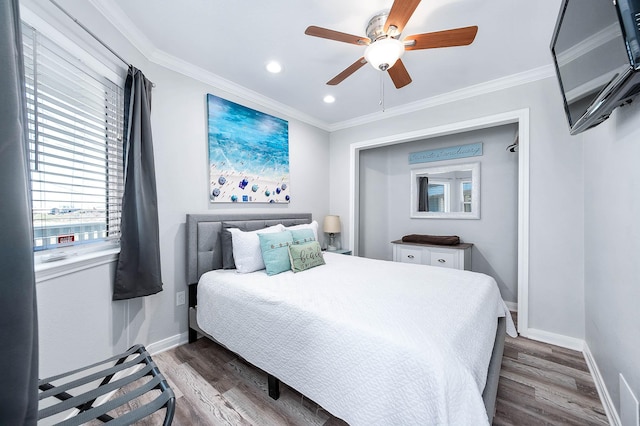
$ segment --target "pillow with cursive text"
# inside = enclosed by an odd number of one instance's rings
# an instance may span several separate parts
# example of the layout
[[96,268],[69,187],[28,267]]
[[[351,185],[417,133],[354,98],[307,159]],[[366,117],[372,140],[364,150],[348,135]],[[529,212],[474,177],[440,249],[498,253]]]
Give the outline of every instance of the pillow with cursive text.
[[291,266],[291,268],[294,273],[306,270],[317,266],[324,265],[325,263],[320,245],[317,241],[312,241],[307,243],[290,245],[288,248]]

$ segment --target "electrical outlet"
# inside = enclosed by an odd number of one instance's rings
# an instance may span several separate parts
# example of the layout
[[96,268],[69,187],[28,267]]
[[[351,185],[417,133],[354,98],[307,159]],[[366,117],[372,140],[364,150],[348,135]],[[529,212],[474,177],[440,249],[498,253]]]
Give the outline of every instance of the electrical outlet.
[[181,291],[176,293],[176,306],[184,305],[185,303],[185,291]]
[[622,426],[636,426],[640,425],[640,413],[639,404],[637,399],[623,375],[619,373],[620,406],[620,417]]

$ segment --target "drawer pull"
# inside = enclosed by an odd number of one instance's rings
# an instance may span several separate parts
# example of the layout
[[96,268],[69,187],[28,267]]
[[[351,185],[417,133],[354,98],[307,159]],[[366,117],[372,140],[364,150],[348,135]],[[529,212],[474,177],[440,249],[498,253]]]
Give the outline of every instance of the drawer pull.
[[414,255],[408,255],[406,256],[410,259],[413,259],[414,257]]
[[438,262],[442,263],[446,263],[446,260],[444,259],[438,259]]

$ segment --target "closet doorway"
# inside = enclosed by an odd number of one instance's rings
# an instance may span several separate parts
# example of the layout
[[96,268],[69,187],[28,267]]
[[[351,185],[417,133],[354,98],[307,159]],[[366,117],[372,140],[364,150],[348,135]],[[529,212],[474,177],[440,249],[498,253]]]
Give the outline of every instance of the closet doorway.
[[[529,183],[529,109],[524,109],[506,113],[375,139],[352,144],[350,148],[351,203],[349,220],[350,224],[349,246],[354,248],[354,254],[383,259],[388,258],[390,251],[390,240],[403,236],[394,234],[409,227],[409,204],[384,210],[377,209],[376,215],[365,215],[363,211],[373,207],[372,186],[380,187],[380,197],[384,198],[390,179],[392,184],[403,186],[393,188],[394,192],[404,192],[406,198],[408,193],[404,187],[410,184],[408,176],[405,185],[395,178],[388,176],[389,169],[382,159],[388,154],[404,156],[406,150],[414,146],[420,146],[420,141],[437,138],[448,143],[456,138],[442,138],[451,135],[459,135],[463,145],[476,133],[481,140],[482,135],[503,134],[499,139],[510,141],[500,148],[514,160],[517,155],[517,170],[512,172],[517,175],[516,190],[512,197],[517,200],[517,211],[508,232],[517,233],[517,241],[511,241],[517,249],[517,271],[505,272],[509,269],[505,264],[498,268],[504,272],[485,270],[479,270],[496,277],[505,300],[513,299],[517,293],[518,329],[523,335],[528,327],[528,236],[529,206],[528,199]],[[439,225],[422,225],[423,219],[414,219],[421,229],[444,229],[469,228],[469,224],[455,224],[469,221],[445,220],[450,223],[443,227]],[[487,263],[479,251],[474,253],[477,259],[474,269],[490,268],[491,261]],[[370,170],[366,171],[366,182],[361,182],[360,161],[369,158]],[[487,203],[496,201],[486,197],[480,201],[488,216],[492,208]],[[518,142],[517,153],[509,152],[505,149],[513,143],[514,134]],[[504,275],[511,285],[501,282],[500,275]],[[468,161],[481,161],[482,157],[472,158]],[[492,174],[495,170],[480,171]],[[512,135],[505,140],[505,134]],[[516,285],[511,282],[515,277]],[[400,217],[400,221],[391,226]],[[367,232],[361,232],[364,226]]]

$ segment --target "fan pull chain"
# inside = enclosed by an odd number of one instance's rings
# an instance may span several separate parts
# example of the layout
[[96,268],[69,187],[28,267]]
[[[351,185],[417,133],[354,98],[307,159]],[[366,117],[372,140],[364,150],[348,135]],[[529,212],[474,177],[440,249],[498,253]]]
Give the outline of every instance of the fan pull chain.
[[380,99],[379,104],[382,108],[382,112],[385,112],[384,92],[384,77],[383,72],[381,72],[379,73],[380,77]]

